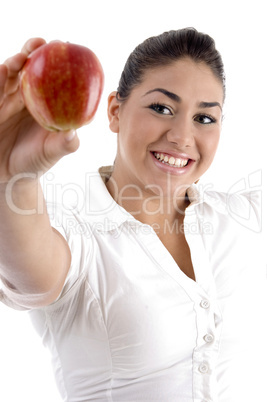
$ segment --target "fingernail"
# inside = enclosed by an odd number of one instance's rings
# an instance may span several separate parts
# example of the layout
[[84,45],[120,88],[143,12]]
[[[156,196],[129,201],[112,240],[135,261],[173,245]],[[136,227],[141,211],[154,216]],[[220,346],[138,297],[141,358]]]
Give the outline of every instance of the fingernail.
[[69,142],[73,140],[72,139],[76,136],[76,133],[77,135],[76,130],[72,130],[65,133],[65,140]]

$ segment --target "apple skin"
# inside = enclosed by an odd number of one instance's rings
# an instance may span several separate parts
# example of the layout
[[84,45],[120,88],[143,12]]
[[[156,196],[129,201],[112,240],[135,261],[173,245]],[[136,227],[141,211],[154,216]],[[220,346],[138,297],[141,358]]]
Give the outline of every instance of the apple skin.
[[20,86],[23,99],[29,112],[40,125],[50,131],[65,131],[78,128],[87,124],[93,119],[99,104],[103,89],[104,81],[104,75],[102,67],[96,55],[88,48],[80,45],[72,44],[68,42],[54,41],[43,45],[31,53],[22,69],[20,77]]

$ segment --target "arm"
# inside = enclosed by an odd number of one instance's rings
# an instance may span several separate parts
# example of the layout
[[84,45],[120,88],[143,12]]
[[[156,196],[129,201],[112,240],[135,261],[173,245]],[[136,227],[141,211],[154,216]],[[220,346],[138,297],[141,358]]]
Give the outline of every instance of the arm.
[[67,243],[57,231],[52,228],[45,207],[40,209],[40,205],[45,205],[40,184],[38,178],[55,164],[61,157],[75,151],[78,147],[79,143],[77,136],[69,132],[49,132],[39,126],[29,114],[23,103],[19,87],[19,73],[28,55],[36,48],[45,42],[41,39],[32,39],[25,44],[22,52],[7,60],[0,68],[0,245],[0,275],[9,285],[22,295],[34,295],[34,305],[28,307],[36,307],[48,304],[54,300],[60,292],[69,269],[71,257]]

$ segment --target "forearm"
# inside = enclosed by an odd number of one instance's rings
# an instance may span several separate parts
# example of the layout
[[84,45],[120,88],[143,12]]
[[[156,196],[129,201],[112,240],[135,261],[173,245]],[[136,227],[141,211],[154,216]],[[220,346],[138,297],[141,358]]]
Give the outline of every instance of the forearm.
[[46,293],[53,292],[56,287],[63,281],[65,272],[64,265],[68,263],[68,252],[63,240],[51,227],[41,187],[38,180],[30,179],[14,180],[6,184],[0,184],[0,242],[1,246],[0,253],[0,275],[22,294]]

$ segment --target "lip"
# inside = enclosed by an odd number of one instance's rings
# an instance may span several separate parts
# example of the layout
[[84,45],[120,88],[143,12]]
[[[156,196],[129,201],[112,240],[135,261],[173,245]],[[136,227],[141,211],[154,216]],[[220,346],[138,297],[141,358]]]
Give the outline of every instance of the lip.
[[[174,175],[182,175],[188,172],[191,168],[195,161],[194,159],[193,159],[188,155],[184,153],[167,152],[157,151],[152,151],[150,152],[152,160],[157,167],[163,171]],[[183,167],[176,167],[162,163],[154,156],[154,153],[162,153],[163,155],[172,156],[175,158],[183,159],[187,159],[188,161],[187,165]]]
[[171,156],[175,158],[190,160],[195,161],[191,156],[185,153],[182,153],[171,151],[154,150],[150,152],[153,154],[153,153],[157,153],[165,155],[169,157],[171,157]]

